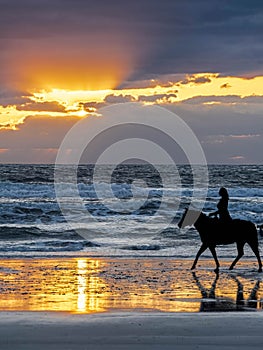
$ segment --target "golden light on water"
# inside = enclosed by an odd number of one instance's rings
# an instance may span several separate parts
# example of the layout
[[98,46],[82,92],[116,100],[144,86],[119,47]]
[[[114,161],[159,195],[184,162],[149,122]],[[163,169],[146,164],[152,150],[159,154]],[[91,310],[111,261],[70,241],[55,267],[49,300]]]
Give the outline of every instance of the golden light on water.
[[[210,269],[197,271],[194,275],[189,269],[189,262],[183,261],[153,259],[149,260],[145,259],[138,260],[130,259],[109,260],[99,259],[80,258],[76,259],[57,259],[3,260],[1,265],[0,276],[2,282],[0,296],[0,310],[33,311],[60,311],[74,313],[94,313],[118,310],[134,311],[139,310],[146,311],[181,312],[216,311],[223,309],[235,311],[244,306],[256,309],[261,309],[261,301],[263,294],[259,281],[224,273],[217,278],[212,269],[213,263],[209,263]],[[242,266],[246,268],[246,263]]]
[[78,281],[78,294],[77,311],[80,312],[85,312],[86,308],[86,288],[87,288],[85,275],[86,273],[87,265],[85,260],[80,259],[77,261],[78,275],[77,277]]

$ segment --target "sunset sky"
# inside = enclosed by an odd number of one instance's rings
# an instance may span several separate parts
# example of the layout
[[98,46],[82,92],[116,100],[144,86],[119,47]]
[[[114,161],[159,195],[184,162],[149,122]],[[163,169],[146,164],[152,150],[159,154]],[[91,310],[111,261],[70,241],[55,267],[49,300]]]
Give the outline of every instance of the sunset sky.
[[261,0],[111,0],[0,0],[0,163],[54,163],[59,146],[67,131],[80,119],[95,113],[101,107],[124,102],[140,102],[144,104],[158,104],[178,114],[192,129],[199,139],[209,163],[262,164],[263,132],[263,4]]

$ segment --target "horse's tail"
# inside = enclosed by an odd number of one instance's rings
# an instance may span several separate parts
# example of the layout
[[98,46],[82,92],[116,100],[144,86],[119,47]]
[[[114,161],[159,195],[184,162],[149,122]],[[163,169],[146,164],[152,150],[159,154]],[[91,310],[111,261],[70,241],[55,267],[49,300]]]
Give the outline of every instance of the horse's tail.
[[250,221],[244,221],[244,223],[246,222],[247,224],[247,240],[248,244],[255,246],[256,244],[258,247],[258,232],[257,227],[254,223]]

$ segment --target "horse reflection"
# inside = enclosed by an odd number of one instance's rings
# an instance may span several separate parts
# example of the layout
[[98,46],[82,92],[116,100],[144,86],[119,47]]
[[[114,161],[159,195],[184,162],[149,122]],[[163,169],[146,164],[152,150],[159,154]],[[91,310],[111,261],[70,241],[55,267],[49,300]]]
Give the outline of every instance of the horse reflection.
[[230,298],[216,297],[216,289],[219,278],[219,274],[216,275],[213,281],[210,289],[206,289],[201,283],[195,272],[192,272],[193,278],[201,293],[202,297],[200,308],[200,312],[209,312],[218,311],[216,312],[225,311],[242,311],[254,309],[262,308],[261,302],[258,302],[258,293],[260,286],[260,280],[256,281],[247,300],[244,299],[244,287],[242,283],[234,276],[229,276],[236,282],[237,286],[236,301]]

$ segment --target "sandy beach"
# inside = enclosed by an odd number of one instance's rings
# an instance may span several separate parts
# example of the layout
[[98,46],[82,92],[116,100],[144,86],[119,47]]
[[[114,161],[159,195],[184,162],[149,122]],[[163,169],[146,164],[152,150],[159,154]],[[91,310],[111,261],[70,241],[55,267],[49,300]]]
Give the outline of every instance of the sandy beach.
[[261,348],[263,341],[262,329],[263,325],[263,316],[262,309],[263,291],[261,286],[262,274],[257,273],[256,261],[243,260],[234,271],[228,271],[229,261],[223,261],[220,275],[215,275],[213,261],[206,259],[201,260],[195,272],[190,271],[191,261],[185,260],[157,258],[151,259],[81,258],[37,259],[11,259],[1,260],[0,276],[1,280],[0,291],[1,295],[0,304],[1,315],[0,324],[0,349],[7,349],[140,349],[188,349],[205,348],[214,349]]
[[13,349],[25,350],[38,349],[63,349],[67,350],[80,349],[103,349],[107,350],[122,349],[211,349],[262,349],[263,337],[262,333],[263,315],[259,313],[236,313],[224,314],[212,313],[208,314],[184,313],[175,314],[167,313],[113,313],[86,315],[67,315],[63,313],[9,313],[3,312],[1,316],[0,327],[0,349]]

